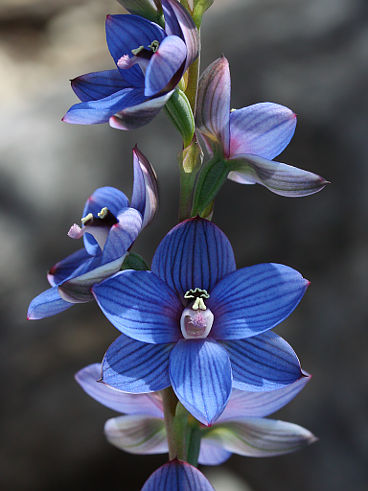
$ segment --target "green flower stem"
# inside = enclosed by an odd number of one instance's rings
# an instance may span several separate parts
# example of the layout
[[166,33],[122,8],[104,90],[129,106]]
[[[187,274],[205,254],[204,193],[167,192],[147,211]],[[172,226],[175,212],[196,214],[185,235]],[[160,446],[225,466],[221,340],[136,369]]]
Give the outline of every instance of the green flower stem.
[[200,55],[198,55],[197,59],[192,63],[188,70],[188,82],[187,87],[185,93],[189,101],[194,115],[195,115],[196,104],[197,94],[198,83],[200,64]]
[[188,439],[187,452],[187,462],[195,466],[199,465],[198,464],[198,459],[200,450],[201,438],[202,434],[201,432],[200,425],[197,420],[196,420],[191,416],[189,416],[189,427],[188,436],[187,441]]
[[185,461],[187,460],[187,435],[188,427],[187,420],[187,415],[181,411],[177,412],[177,408],[181,407],[175,394],[171,386],[170,387],[161,391],[163,402],[164,416],[169,452],[169,459],[171,460],[175,458]]

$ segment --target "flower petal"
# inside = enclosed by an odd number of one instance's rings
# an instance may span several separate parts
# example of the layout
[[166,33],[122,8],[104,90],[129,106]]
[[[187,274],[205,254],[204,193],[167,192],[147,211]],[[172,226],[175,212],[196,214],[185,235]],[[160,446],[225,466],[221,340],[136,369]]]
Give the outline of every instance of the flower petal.
[[79,124],[84,125],[95,124],[99,124],[108,122],[110,117],[119,112],[129,107],[138,105],[146,100],[142,89],[132,88],[125,88],[102,99],[96,100],[92,100],[76,104],[71,107],[62,119],[65,122],[72,124]]
[[266,102],[251,105],[231,112],[230,117],[230,157],[235,159],[237,155],[248,154],[256,155],[271,160],[281,153],[289,143],[295,131],[296,123],[296,116],[291,110],[284,106],[277,104]]
[[165,425],[163,419],[156,418],[152,418],[142,415],[131,415],[127,416],[122,416],[110,419],[106,421],[104,429],[105,435],[108,441],[115,446],[120,449],[133,454],[159,454],[168,452],[168,446]]
[[152,270],[174,290],[175,290],[181,299],[189,289],[198,288],[204,289],[210,292],[219,280],[227,274],[235,270],[235,261],[232,248],[228,239],[218,227],[209,221],[199,218],[193,218],[179,224],[170,231],[160,243],[155,253],[152,264]]
[[119,71],[115,69],[89,73],[78,77],[70,81],[71,83],[72,89],[82,102],[101,99],[113,94],[125,88],[131,87],[130,85],[122,76]]
[[140,393],[155,392],[161,390],[170,386],[169,371],[169,355],[172,345],[166,344],[153,344],[143,343],[130,338],[124,335],[120,335],[109,347],[104,357],[102,365],[103,377],[103,382],[108,385],[116,389],[131,393]]
[[79,268],[81,264],[91,259],[92,259],[88,252],[83,248],[68,256],[64,259],[55,264],[50,270],[47,276],[49,282],[51,286],[56,286],[69,277]]
[[224,448],[230,452],[249,457],[264,457],[280,455],[292,452],[300,449],[316,441],[314,435],[306,429],[298,425],[282,421],[259,418],[243,418],[236,421],[229,422],[216,425],[209,433],[208,437],[221,443]]
[[[105,186],[106,187],[101,187],[94,191],[92,195],[87,200],[83,212],[83,217],[86,217],[90,212],[95,217],[97,217],[99,212],[105,207],[116,217],[122,209],[129,207],[129,200],[123,192],[113,187]],[[89,254],[94,256],[99,253],[101,249],[94,237],[90,234],[86,233],[83,237],[85,247]]]
[[222,464],[230,458],[231,453],[226,450],[215,440],[208,438],[205,434],[201,440],[200,451],[198,459],[198,463],[204,465],[213,465],[213,466]]
[[124,256],[137,238],[142,228],[142,217],[138,210],[134,208],[126,208],[121,210],[117,216],[118,223],[114,224],[109,231],[102,255],[102,264],[109,263]]
[[183,74],[187,69],[198,56],[200,44],[198,32],[193,20],[188,11],[176,0],[162,0],[162,4],[165,20],[165,30],[168,35],[175,35],[179,36],[184,40],[187,50],[187,58]]
[[212,424],[222,413],[230,396],[232,384],[232,375],[230,361],[225,349],[212,339],[202,339],[200,340],[180,340],[173,349],[170,356],[170,377],[173,388],[180,401],[192,414],[196,418],[204,424]]
[[180,317],[182,310],[182,306],[177,297],[166,284],[150,271],[142,271],[126,270],[120,272],[113,277],[93,287],[93,292],[100,307],[105,315],[115,327],[134,339],[148,343],[165,343],[178,341],[180,334]]
[[286,164],[266,159],[258,156],[248,154],[244,154],[231,161],[229,162],[234,170],[229,173],[228,178],[241,184],[261,184],[276,194],[287,197],[301,197],[310,195],[320,191],[329,183],[325,179],[318,175]]
[[155,172],[149,161],[138,148],[136,145],[133,150],[133,156],[134,176],[133,189],[131,201],[131,206],[136,209],[141,213],[143,219],[142,228],[149,224],[153,218],[158,208],[158,190],[157,177]]
[[303,371],[304,376],[295,382],[287,386],[280,389],[262,392],[251,392],[235,389],[233,390],[229,401],[224,411],[218,420],[220,422],[243,417],[264,417],[277,411],[291,401],[304,387],[309,381],[311,377]]
[[196,468],[188,463],[176,460],[173,460],[157,469],[148,479],[143,486],[141,491],[166,491],[170,490],[174,491],[214,491],[214,489],[202,473]]
[[196,116],[196,123],[199,131],[212,140],[216,140],[221,143],[225,156],[229,154],[230,136],[229,122],[230,108],[231,82],[228,60],[224,57],[221,57],[208,66],[201,76],[199,83]]
[[101,265],[102,256],[96,258],[87,271],[64,282],[59,285],[58,288],[60,296],[66,301],[74,303],[84,303],[93,300],[93,296],[91,292],[91,287],[95,284],[100,282],[113,275],[119,271],[124,260],[124,256],[120,257],[113,261]]
[[96,363],[88,366],[76,373],[75,378],[78,383],[87,394],[94,399],[105,406],[117,412],[129,414],[142,414],[146,416],[150,416],[159,418],[163,418],[162,400],[154,394],[131,394],[120,391],[106,385],[100,382],[102,371],[101,363]]
[[58,292],[58,287],[56,286],[47,290],[46,290],[34,298],[30,303],[27,315],[28,320],[42,319],[43,318],[52,316],[65,310],[71,307],[73,304],[66,301],[61,298]]
[[215,316],[215,321],[211,334],[217,339],[241,339],[256,335],[271,329],[284,320],[296,307],[305,293],[309,283],[299,272],[287,266],[273,263],[267,263],[243,268],[228,275],[219,282],[212,291],[207,303]]
[[170,91],[162,96],[147,100],[139,104],[127,108],[113,116],[109,120],[110,127],[117,129],[126,131],[136,129],[151,122],[152,120],[160,111],[165,105],[172,95],[174,91]]
[[181,77],[181,72],[179,73],[179,77],[175,77],[173,84],[169,84],[177,73],[178,73],[186,58],[187,51],[186,46],[180,37],[176,36],[168,36],[163,40],[158,49],[152,56],[146,71],[145,82],[145,96],[150,97],[155,95],[164,90],[173,89],[179,81]]
[[[106,37],[107,43],[110,53],[116,64],[122,56],[126,54],[130,56],[133,49],[138,49],[141,45],[147,48],[156,39],[160,44],[166,35],[163,29],[156,24],[147,20],[142,17],[134,15],[108,15],[106,18]],[[136,65],[127,70],[120,70],[123,77],[135,87],[144,87],[144,76],[141,69]]]
[[242,340],[227,341],[223,343],[230,357],[233,374],[233,387],[241,390],[245,390],[254,392],[275,390],[287,386],[304,377],[299,361],[295,353],[289,344],[279,336],[274,333],[269,331],[260,335]]

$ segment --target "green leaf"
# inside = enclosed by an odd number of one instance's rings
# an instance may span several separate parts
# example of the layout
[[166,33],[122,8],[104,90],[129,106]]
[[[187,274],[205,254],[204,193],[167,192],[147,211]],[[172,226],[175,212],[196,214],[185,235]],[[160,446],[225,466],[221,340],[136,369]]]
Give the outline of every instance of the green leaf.
[[188,99],[182,90],[176,89],[172,96],[166,104],[165,109],[171,120],[182,136],[184,147],[187,147],[191,142],[193,138],[195,129],[195,123],[193,113]]
[[211,7],[214,1],[215,0],[194,0],[193,5],[193,11],[192,16],[194,21],[198,28],[200,26],[202,19],[203,14]]
[[156,0],[117,0],[126,10],[132,14],[138,15],[157,23],[163,26],[164,24],[161,2]]
[[197,184],[194,196],[194,203],[193,205],[192,216],[200,215],[201,216],[208,211],[206,210],[213,201],[226,179],[230,171],[231,170],[227,161],[215,154],[213,158],[205,165],[200,173]]
[[139,255],[135,253],[128,253],[121,267],[121,270],[131,269],[138,270],[148,270],[149,268],[143,258]]

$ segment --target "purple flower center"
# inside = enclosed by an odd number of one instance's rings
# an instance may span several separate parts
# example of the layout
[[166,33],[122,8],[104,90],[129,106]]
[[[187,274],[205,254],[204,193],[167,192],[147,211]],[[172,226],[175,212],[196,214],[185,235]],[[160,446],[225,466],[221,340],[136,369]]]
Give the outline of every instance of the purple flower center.
[[86,233],[91,234],[95,239],[100,247],[101,251],[103,250],[110,230],[112,226],[119,222],[114,215],[109,211],[107,207],[103,207],[96,217],[91,213],[81,219],[82,224],[82,228],[75,224],[71,227],[68,233],[69,237],[75,239],[79,239]]
[[183,310],[180,321],[180,325],[183,336],[186,339],[202,339],[207,337],[211,330],[214,320],[214,316],[210,309],[205,306],[204,299],[209,299],[209,295],[205,290],[197,289],[187,291],[184,296],[185,299],[194,299],[189,306]]

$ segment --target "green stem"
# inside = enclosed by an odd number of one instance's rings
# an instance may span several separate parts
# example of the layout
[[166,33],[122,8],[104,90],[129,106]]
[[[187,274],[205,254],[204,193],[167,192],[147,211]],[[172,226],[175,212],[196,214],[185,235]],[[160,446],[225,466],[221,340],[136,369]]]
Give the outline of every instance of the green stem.
[[198,55],[197,59],[192,63],[188,70],[188,84],[185,93],[189,101],[194,115],[195,115],[197,92],[200,63],[200,55]]
[[171,387],[170,387],[161,391],[163,403],[164,414],[164,418],[168,443],[169,453],[169,458],[170,460],[174,459],[179,456],[178,447],[177,437],[174,425],[175,415],[176,408],[178,400],[176,396]]
[[180,158],[180,186],[179,209],[179,221],[181,221],[192,216],[191,212],[193,200],[193,193],[198,173],[202,163],[202,153],[200,148],[194,136],[192,143],[186,148],[183,151]]
[[194,420],[189,426],[190,430],[188,437],[187,462],[195,466],[199,465],[198,464],[198,459],[200,450],[201,438],[201,432],[198,421]]

